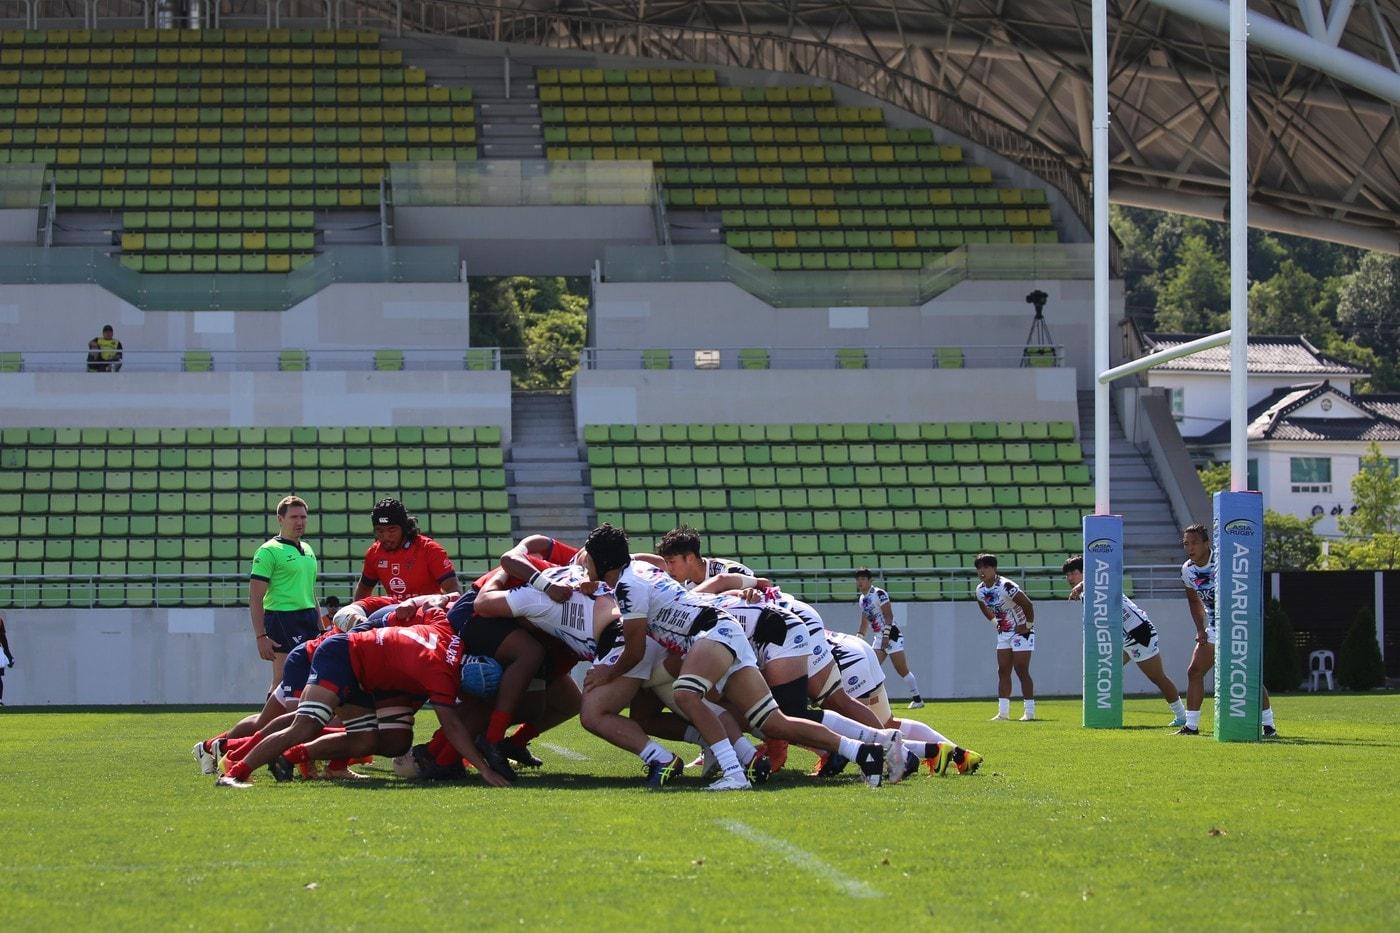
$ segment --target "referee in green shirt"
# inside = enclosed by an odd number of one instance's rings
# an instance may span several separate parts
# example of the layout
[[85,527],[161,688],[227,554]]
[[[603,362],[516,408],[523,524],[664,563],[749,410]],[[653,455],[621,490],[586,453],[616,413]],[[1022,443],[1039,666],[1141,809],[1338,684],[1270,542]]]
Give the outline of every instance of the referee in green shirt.
[[259,656],[273,664],[272,690],[280,684],[286,656],[298,645],[319,635],[319,613],[314,593],[317,574],[317,561],[312,549],[302,540],[308,519],[308,509],[304,500],[296,496],[287,496],[280,501],[276,511],[280,533],[261,545],[253,556],[249,593],[250,618]]

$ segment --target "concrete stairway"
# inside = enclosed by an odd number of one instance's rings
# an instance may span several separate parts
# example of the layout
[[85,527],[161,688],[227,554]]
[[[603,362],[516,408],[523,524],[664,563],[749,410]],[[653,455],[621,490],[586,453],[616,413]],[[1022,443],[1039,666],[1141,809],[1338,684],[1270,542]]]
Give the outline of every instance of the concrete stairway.
[[[1127,564],[1181,564],[1180,532],[1165,491],[1160,486],[1150,463],[1126,437],[1115,414],[1110,420],[1110,495],[1112,511],[1124,517],[1125,556]],[[1088,390],[1078,394],[1082,450],[1092,469],[1094,441],[1094,393]]]
[[516,391],[512,399],[512,440],[506,466],[514,534],[517,539],[530,534],[546,534],[577,546],[581,544],[593,526],[591,492],[575,429],[572,399],[568,393]]

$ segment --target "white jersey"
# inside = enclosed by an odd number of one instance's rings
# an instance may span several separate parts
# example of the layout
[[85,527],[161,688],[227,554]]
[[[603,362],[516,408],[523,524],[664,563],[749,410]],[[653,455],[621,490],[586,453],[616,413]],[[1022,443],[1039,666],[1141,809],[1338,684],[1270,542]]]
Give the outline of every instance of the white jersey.
[[975,590],[975,597],[980,603],[992,612],[998,633],[1011,633],[1020,625],[1030,625],[1024,612],[1013,598],[1022,591],[1015,582],[999,575],[991,585],[978,585]]
[[814,676],[827,667],[832,661],[831,648],[821,616],[812,606],[785,593],[776,587],[766,591],[770,604],[790,612],[803,621],[807,628],[810,648],[809,665],[809,676]]
[[649,634],[669,651],[679,654],[686,653],[698,634],[714,626],[722,616],[716,605],[717,596],[691,593],[661,569],[643,561],[632,560],[621,572],[613,589],[623,619],[643,618],[647,620]]
[[[556,602],[543,592],[528,586],[510,590],[506,596],[512,614],[565,644],[582,660],[593,660],[596,656],[598,648],[594,627],[594,612],[597,595],[607,595],[608,591],[601,587],[597,594],[589,595],[576,591],[563,603]],[[581,568],[565,566],[542,571],[545,578],[552,583],[574,584]]]
[[[741,574],[749,576],[757,576],[750,568],[736,561],[718,558],[707,558],[702,561],[705,567],[704,579],[728,573]],[[687,580],[682,585],[688,590],[692,589],[699,584]]]
[[[869,625],[876,635],[882,634],[885,630],[887,625],[882,607],[889,605],[890,601],[887,591],[872,585],[866,593],[858,596],[858,603],[862,617]],[[897,627],[890,623],[891,639],[897,637]]]
[[1195,591],[1206,609],[1206,625],[1215,626],[1216,574],[1216,567],[1213,553],[1212,558],[1203,568],[1188,559],[1183,563],[1181,573],[1183,582],[1187,588]]

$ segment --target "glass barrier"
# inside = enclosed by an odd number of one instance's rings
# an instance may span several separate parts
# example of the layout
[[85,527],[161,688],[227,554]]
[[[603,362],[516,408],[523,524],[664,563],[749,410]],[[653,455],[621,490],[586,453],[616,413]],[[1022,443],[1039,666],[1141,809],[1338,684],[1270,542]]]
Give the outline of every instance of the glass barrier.
[[498,160],[494,159],[472,162],[419,162],[391,163],[389,174],[391,202],[395,207],[418,206],[567,206],[590,205],[653,205],[656,200],[656,183],[652,162],[635,161]]
[[44,193],[46,164],[0,164],[0,209],[37,209],[42,206]]
[[1092,279],[1092,244],[1020,245],[969,245],[941,255],[919,270],[850,271],[773,271],[723,244],[692,245],[607,247],[604,254],[603,281],[613,282],[730,282],[775,307],[885,306],[917,306],[966,279]]
[[182,311],[217,310],[284,311],[334,283],[421,282],[459,282],[459,253],[456,245],[397,247],[367,246],[335,246],[326,249],[305,266],[286,274],[142,274],[126,268],[104,250],[84,247],[9,247],[0,249],[0,284],[97,284],[143,310]]

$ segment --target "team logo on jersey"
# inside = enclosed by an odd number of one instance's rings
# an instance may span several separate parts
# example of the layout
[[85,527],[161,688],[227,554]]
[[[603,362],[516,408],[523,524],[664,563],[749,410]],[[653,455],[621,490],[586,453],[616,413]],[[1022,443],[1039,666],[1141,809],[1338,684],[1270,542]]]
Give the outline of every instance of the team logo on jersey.
[[1112,539],[1106,538],[1100,538],[1089,543],[1085,549],[1091,552],[1111,552],[1114,548],[1114,543]]
[[1241,536],[1253,536],[1255,533],[1255,525],[1250,519],[1240,518],[1228,522],[1224,527],[1225,533]]

